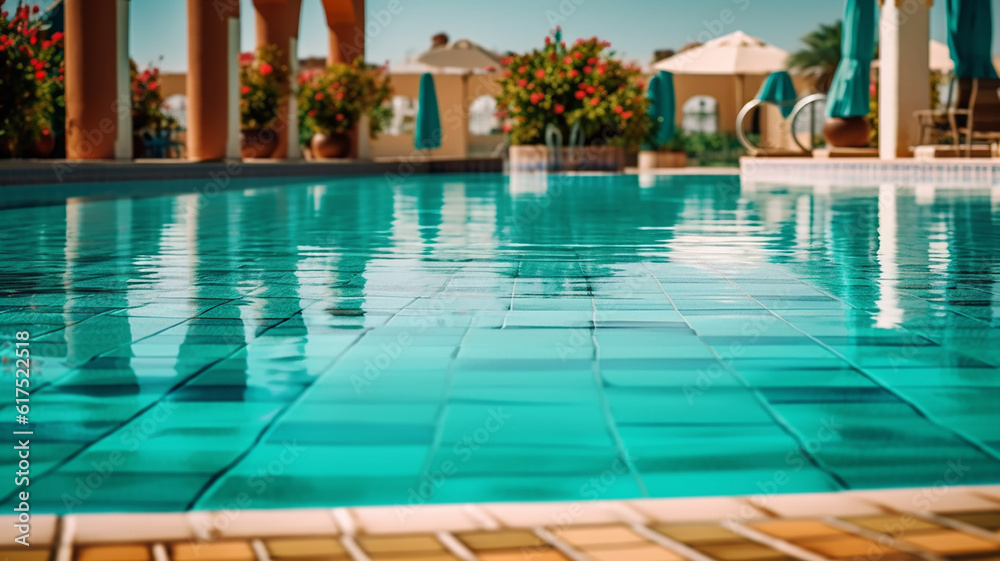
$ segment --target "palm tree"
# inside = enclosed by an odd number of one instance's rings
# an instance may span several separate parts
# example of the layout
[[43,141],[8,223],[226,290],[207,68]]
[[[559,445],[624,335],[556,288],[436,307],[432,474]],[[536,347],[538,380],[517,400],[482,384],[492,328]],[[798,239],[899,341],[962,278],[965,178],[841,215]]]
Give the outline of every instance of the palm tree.
[[818,29],[811,32],[801,38],[806,47],[792,54],[788,61],[789,68],[800,70],[806,73],[817,76],[815,88],[822,93],[827,92],[838,64],[841,58],[842,21],[838,21],[833,24],[821,24]]

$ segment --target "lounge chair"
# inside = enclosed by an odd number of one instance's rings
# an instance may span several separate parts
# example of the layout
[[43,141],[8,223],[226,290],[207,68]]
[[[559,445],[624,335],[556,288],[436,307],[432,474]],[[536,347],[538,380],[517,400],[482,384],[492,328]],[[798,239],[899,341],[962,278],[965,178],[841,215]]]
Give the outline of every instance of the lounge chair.
[[959,152],[961,137],[965,138],[966,155],[971,156],[973,140],[1000,141],[1000,79],[957,79],[954,105],[948,109],[948,118],[955,149]]

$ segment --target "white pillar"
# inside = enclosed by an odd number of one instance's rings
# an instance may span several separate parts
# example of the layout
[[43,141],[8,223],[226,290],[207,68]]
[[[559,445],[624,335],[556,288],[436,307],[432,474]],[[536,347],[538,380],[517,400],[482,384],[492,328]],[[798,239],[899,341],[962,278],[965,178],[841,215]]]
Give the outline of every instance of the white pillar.
[[289,40],[288,60],[289,76],[288,123],[288,145],[286,159],[301,159],[302,155],[299,140],[299,129],[297,101],[299,68],[297,54],[297,37],[291,37]]
[[881,159],[891,159],[911,156],[910,148],[919,141],[919,132],[914,115],[916,111],[930,108],[929,37],[929,13],[933,0],[883,0],[879,30],[880,65],[879,70],[879,150]]
[[241,88],[239,73],[240,38],[240,17],[229,17],[228,22],[227,68],[228,72],[227,86],[228,90],[226,153],[226,159],[240,159],[241,120],[240,106]]
[[116,38],[117,50],[116,73],[116,87],[117,135],[115,139],[114,154],[116,159],[128,160],[133,158],[133,136],[131,106],[131,83],[129,59],[129,0],[117,0],[116,11]]

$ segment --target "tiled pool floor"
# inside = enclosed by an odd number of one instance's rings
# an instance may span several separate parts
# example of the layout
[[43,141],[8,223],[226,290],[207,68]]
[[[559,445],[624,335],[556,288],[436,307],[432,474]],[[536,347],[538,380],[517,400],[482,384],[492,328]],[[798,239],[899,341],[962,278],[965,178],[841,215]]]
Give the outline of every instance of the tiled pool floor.
[[[735,178],[661,177],[643,189],[635,176],[522,179],[485,175],[415,177],[397,186],[380,177],[205,195],[97,202],[0,211],[0,331],[9,344],[17,331],[29,331],[34,360],[31,401],[33,507],[42,512],[145,511],[222,508],[249,501],[249,508],[624,498],[813,491],[1000,481],[999,209],[986,192],[917,193],[903,185],[828,195],[805,189],[760,190],[741,195]],[[0,403],[0,430],[17,430],[12,399]],[[14,473],[14,450],[1,447],[0,473]],[[0,479],[3,509],[12,503],[13,476]],[[2,378],[13,385],[12,365],[7,361]]]

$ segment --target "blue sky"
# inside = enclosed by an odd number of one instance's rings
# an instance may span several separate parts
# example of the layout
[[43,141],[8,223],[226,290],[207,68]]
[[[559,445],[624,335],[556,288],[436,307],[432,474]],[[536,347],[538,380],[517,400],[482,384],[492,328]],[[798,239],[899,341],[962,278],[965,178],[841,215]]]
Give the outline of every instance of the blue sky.
[[[676,48],[703,35],[715,36],[739,29],[790,51],[800,47],[799,38],[822,22],[832,22],[842,16],[843,2],[826,0],[397,0],[403,9],[368,39],[368,59],[373,62],[400,62],[428,47],[431,34],[444,31],[454,39],[466,37],[498,51],[528,49],[538,44],[555,22],[561,24],[567,38],[597,35],[612,42],[615,49],[627,58],[646,61],[657,48]],[[141,66],[154,61],[169,72],[186,69],[186,0],[132,0],[130,54]],[[320,0],[303,0],[300,30],[300,57],[326,55],[326,30]],[[252,0],[242,0],[242,36],[244,51],[253,49]],[[932,37],[945,42],[945,1],[937,1],[932,11]],[[367,0],[369,22],[385,15],[390,0]],[[994,0],[995,29],[1000,30],[1000,2]],[[732,12],[729,25],[720,21],[725,9]],[[995,33],[995,45],[1000,45],[1000,32]]]

